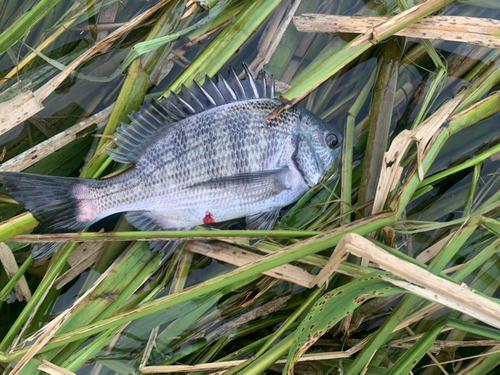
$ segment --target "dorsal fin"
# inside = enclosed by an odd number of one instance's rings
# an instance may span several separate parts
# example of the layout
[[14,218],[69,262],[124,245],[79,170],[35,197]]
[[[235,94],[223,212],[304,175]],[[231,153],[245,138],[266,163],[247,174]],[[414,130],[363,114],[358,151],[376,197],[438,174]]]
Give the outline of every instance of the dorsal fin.
[[240,79],[230,66],[227,80],[219,73],[215,79],[206,76],[205,81],[202,85],[195,81],[190,89],[183,85],[179,94],[171,92],[168,98],[163,97],[143,104],[138,111],[134,111],[129,116],[131,124],[122,123],[115,133],[117,149],[108,148],[107,152],[115,161],[125,163],[133,163],[140,157],[147,147],[156,141],[159,132],[164,131],[180,120],[218,106],[233,102],[251,99],[275,99],[274,76],[268,77],[264,71],[260,71],[256,79],[252,76],[247,66],[243,63],[244,78]]
[[154,139],[160,130],[170,126],[178,120],[178,117],[174,114],[160,101],[154,100],[141,105],[139,111],[132,112],[129,116],[131,123],[129,124],[122,122],[120,127],[115,131],[116,142],[118,149],[107,148],[107,152],[115,161],[125,163],[135,162],[143,152],[146,145],[153,139]]
[[236,73],[232,68],[233,67],[229,67],[230,71],[230,73],[227,81],[235,93],[238,101],[247,99],[245,91],[243,87],[242,82],[238,77]]

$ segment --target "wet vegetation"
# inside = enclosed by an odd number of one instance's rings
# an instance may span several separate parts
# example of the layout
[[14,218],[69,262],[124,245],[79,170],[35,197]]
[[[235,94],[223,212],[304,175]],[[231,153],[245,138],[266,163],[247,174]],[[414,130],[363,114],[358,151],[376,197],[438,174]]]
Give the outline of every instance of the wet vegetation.
[[[499,123],[500,99],[500,4],[495,0],[301,0],[162,0],[10,1],[0,1],[0,112],[1,170],[64,176],[105,177],[128,166],[114,162],[104,151],[120,123],[145,100],[159,97],[215,74],[246,63],[255,74],[263,67],[276,78],[284,110],[293,104],[306,107],[345,133],[343,159],[323,180],[285,211],[272,231],[245,231],[240,222],[201,227],[189,232],[138,232],[120,215],[94,225],[82,234],[29,234],[38,221],[4,192],[0,196],[0,365],[4,374],[139,374],[143,373],[246,374],[335,374],[495,374],[500,364],[500,223],[500,127]],[[160,265],[161,254],[150,252],[145,239],[179,238],[188,240],[169,262]],[[28,243],[47,240],[65,243],[50,257],[33,261]],[[354,18],[322,18],[319,14]],[[414,24],[426,24],[424,32]]]

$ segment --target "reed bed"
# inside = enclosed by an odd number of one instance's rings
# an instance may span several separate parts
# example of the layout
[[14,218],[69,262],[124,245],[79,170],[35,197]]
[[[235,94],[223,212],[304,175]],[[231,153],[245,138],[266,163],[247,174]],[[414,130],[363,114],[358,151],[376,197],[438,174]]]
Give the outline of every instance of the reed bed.
[[[4,0],[0,7],[0,131],[2,146],[0,170],[94,178],[108,176],[128,166],[114,162],[105,152],[118,125],[145,100],[161,96],[245,61],[255,73],[263,67],[276,78],[282,104],[269,118],[293,105],[303,105],[345,132],[343,158],[325,178],[284,212],[272,231],[247,231],[232,223],[186,231],[138,232],[122,217],[94,225],[83,233],[31,234],[38,221],[5,193],[0,193],[0,365],[4,374],[136,374],[159,373],[228,374],[407,374],[495,374],[500,365],[500,192],[499,156],[500,10],[497,0],[384,0],[280,0],[235,0],[83,1],[42,0],[17,2]],[[146,240],[170,238],[186,240],[180,250],[164,265],[161,254],[149,252]],[[32,260],[28,244],[46,241],[65,243],[49,258]]]

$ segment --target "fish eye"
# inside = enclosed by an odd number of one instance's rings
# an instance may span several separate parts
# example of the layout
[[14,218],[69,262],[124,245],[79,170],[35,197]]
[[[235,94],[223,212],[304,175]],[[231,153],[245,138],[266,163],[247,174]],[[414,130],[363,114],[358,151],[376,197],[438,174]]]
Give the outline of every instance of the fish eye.
[[335,148],[338,145],[339,141],[338,137],[334,134],[332,133],[328,133],[325,137],[325,142],[327,146],[331,149]]

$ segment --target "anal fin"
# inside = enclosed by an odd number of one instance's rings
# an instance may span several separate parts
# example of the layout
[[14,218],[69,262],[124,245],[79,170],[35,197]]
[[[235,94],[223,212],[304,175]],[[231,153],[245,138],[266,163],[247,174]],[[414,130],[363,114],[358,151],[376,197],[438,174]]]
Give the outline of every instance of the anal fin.
[[[132,211],[125,214],[125,217],[130,224],[142,231],[151,231],[174,230],[185,230],[190,228],[176,228],[171,225],[166,218],[160,215],[156,215],[148,211]],[[166,260],[179,248],[183,241],[175,240],[171,241],[165,240],[164,241],[159,240],[155,241],[148,241],[149,247],[153,252],[165,252],[161,262]]]

